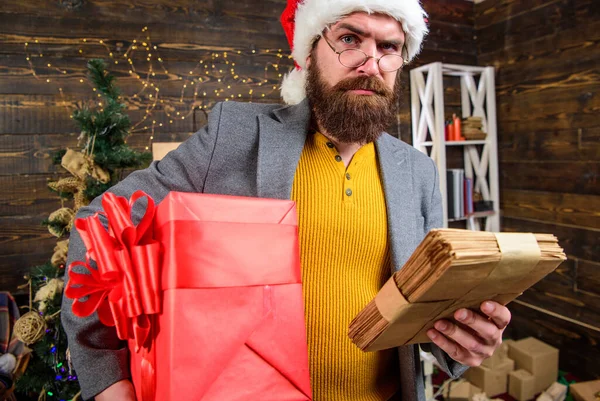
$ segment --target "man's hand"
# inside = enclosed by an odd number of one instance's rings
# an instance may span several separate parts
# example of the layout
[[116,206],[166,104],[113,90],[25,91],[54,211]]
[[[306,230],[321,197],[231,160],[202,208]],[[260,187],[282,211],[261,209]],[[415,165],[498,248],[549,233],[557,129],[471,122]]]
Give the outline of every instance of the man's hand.
[[480,308],[484,315],[465,309],[459,309],[454,314],[454,319],[459,323],[442,320],[435,322],[434,329],[428,330],[427,334],[432,341],[449,355],[453,359],[458,362],[471,367],[479,366],[483,360],[492,356],[497,347],[502,343],[502,335],[511,318],[511,313],[504,305],[491,301],[486,301],[481,304]]
[[113,384],[97,395],[96,394],[95,401],[136,401],[135,392],[131,381],[127,380],[122,380]]

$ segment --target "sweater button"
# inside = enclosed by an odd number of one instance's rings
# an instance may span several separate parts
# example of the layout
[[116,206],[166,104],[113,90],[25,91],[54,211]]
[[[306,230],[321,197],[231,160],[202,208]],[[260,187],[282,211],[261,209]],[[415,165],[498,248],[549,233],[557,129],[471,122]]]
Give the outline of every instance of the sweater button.
[[336,154],[335,159],[337,162],[341,162],[342,160],[342,159],[340,155],[337,155]]
[[346,179],[349,180],[351,179],[351,177],[349,173],[346,173]]
[[352,195],[352,191],[349,187],[345,192],[347,196],[351,196]]
[[334,144],[330,142],[327,142],[326,144],[329,148],[333,148],[334,146]]

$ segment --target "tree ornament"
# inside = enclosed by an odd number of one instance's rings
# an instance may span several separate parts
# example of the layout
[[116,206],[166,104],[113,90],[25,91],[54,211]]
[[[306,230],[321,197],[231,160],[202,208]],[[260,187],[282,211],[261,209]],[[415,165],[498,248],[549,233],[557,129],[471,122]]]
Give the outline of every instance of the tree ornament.
[[89,166],[90,170],[90,175],[95,179],[105,184],[109,182],[110,182],[110,174],[99,166],[93,163],[91,160]]
[[83,181],[88,173],[89,166],[88,165],[88,160],[83,153],[75,151],[71,149],[67,148],[67,151],[63,157],[60,165],[72,174]]
[[62,266],[66,263],[69,240],[67,238],[66,240],[58,241],[56,246],[54,248],[54,253],[51,258],[52,265],[57,266]]
[[34,298],[34,302],[47,301],[53,299],[57,293],[62,292],[64,285],[64,281],[59,278],[51,278],[47,283],[47,284],[40,288],[36,293]]
[[28,312],[22,316],[15,322],[14,329],[14,335],[22,342],[27,345],[30,345],[40,340],[44,336],[46,328],[46,321],[37,311],[33,311]]
[[[65,230],[70,231],[75,216],[75,212],[69,208],[63,207],[50,214],[48,220],[50,224],[48,224],[48,229],[50,233],[59,238],[63,235]],[[61,231],[57,226],[61,226],[64,227]]]
[[81,189],[82,185],[83,185],[83,181],[77,177],[67,177],[55,182],[51,182],[47,185],[53,190],[59,192],[69,193],[73,193]]
[[79,191],[77,191],[74,195],[74,211],[76,211],[80,208],[87,205],[88,204],[87,199],[85,195],[83,190]]
[[105,183],[109,183],[111,178],[109,172],[94,163],[93,159],[89,156],[81,152],[77,152],[71,149],[67,149],[67,151],[63,157],[61,163],[62,166],[73,175],[83,181],[88,175],[98,181]]
[[[29,277],[27,285],[29,288],[29,307],[30,311],[20,317],[15,323],[13,330],[15,337],[25,344],[30,345],[40,340],[44,336],[46,328],[46,321],[39,313],[33,309],[32,294],[32,281]],[[21,286],[18,288],[22,288],[25,286]]]

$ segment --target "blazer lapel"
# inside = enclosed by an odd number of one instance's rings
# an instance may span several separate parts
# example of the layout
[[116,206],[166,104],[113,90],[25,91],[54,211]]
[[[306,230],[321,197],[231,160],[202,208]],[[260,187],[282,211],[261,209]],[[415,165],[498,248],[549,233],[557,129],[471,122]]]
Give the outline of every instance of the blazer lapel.
[[263,114],[258,116],[259,128],[259,133],[257,180],[257,188],[258,196],[265,198],[290,199],[293,181],[301,153],[304,146],[311,115],[307,99],[298,104],[274,110],[273,116]]
[[388,217],[388,231],[391,244],[392,272],[400,269],[409,258],[414,248],[414,241],[416,230],[416,223],[413,192],[412,187],[412,177],[411,164],[408,159],[408,150],[402,147],[400,143],[387,134],[383,134],[376,143],[386,202],[386,206]]

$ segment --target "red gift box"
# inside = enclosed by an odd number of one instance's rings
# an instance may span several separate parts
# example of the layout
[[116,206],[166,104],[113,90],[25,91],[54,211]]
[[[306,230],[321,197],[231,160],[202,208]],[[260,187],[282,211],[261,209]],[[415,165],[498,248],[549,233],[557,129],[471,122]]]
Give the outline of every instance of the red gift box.
[[[88,255],[97,262],[98,271],[89,276],[72,271],[65,295],[76,298],[91,295],[86,302],[74,301],[73,312],[81,315],[97,309],[101,320],[106,324],[115,324],[120,338],[129,340],[131,355],[131,370],[138,400],[187,400],[218,401],[259,400],[297,401],[311,400],[302,292],[300,276],[295,205],[291,201],[171,192],[155,210],[151,198],[141,223],[135,228],[128,219],[131,205],[144,194],[135,193],[130,202],[110,194],[104,195],[103,204],[109,223],[109,232],[101,239],[109,243],[107,235],[113,237],[108,252],[99,252],[101,247],[93,237],[98,236],[97,215],[75,222],[88,249]],[[123,268],[105,272],[102,265],[116,260]],[[160,275],[144,272],[144,265],[156,266],[160,264]],[[158,311],[154,293],[159,294]],[[90,277],[95,277],[95,285],[90,285]]]

